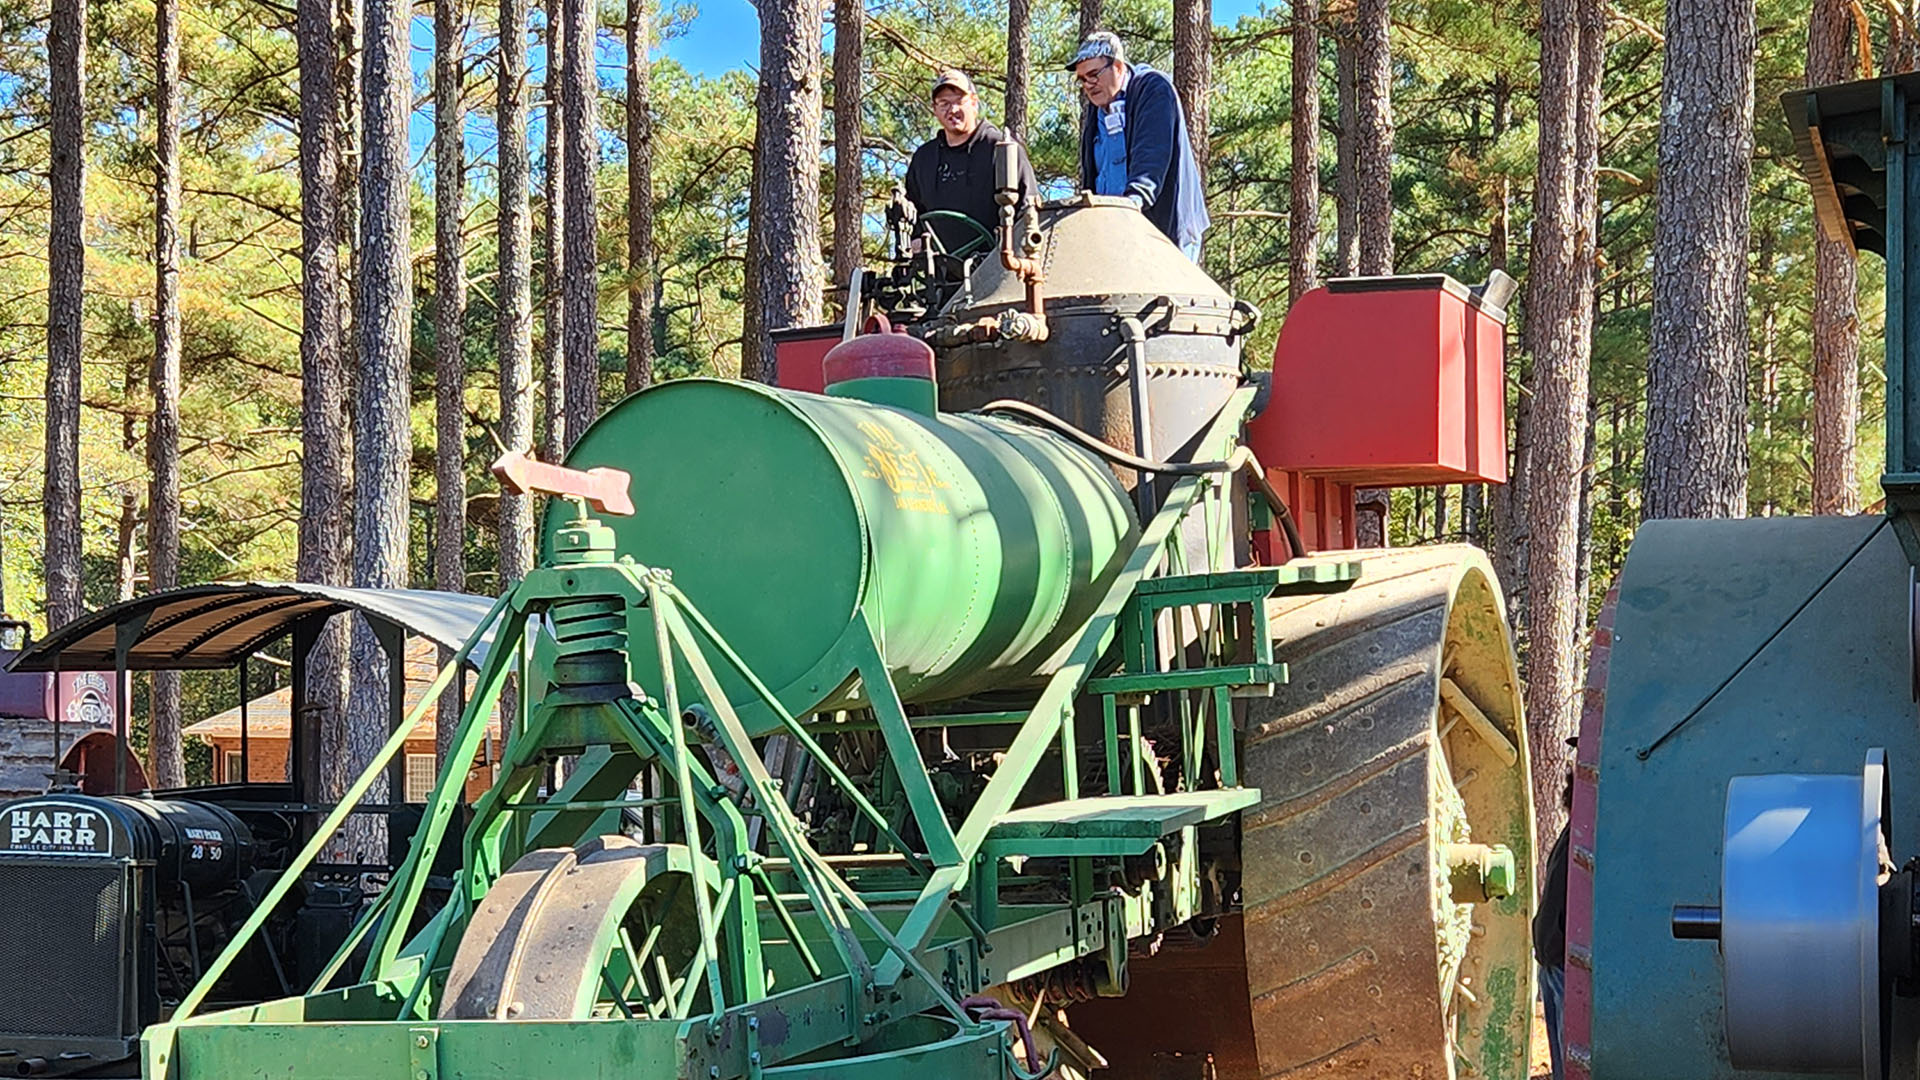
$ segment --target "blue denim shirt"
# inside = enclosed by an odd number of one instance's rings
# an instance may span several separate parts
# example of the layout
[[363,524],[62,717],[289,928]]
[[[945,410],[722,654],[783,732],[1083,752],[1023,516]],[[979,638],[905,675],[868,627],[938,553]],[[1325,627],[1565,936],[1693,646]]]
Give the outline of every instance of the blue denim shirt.
[[1129,185],[1127,142],[1125,127],[1125,99],[1115,101],[1109,109],[1100,110],[1095,122],[1095,139],[1094,154],[1096,170],[1094,189],[1095,194],[1106,196],[1125,196]]
[[1126,151],[1126,180],[1117,188],[1109,188],[1104,158],[1106,115],[1088,102],[1083,109],[1080,176],[1083,187],[1097,194],[1122,194],[1136,197],[1150,221],[1184,250],[1196,249],[1210,222],[1184,116],[1170,78],[1142,64],[1131,69],[1128,82],[1117,101],[1124,102],[1124,124],[1119,139]]

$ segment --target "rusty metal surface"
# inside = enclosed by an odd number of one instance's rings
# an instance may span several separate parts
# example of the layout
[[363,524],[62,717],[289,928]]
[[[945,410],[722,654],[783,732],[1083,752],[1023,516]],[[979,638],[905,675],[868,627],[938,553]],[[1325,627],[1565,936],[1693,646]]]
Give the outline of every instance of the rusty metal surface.
[[[1234,299],[1124,201],[1073,199],[1043,212],[1045,294],[1050,337],[1044,342],[985,341],[947,348],[939,356],[938,377],[942,408],[965,412],[999,398],[1014,398],[1044,408],[1115,446],[1135,448],[1127,345],[1117,325],[1121,316],[1137,317],[1145,327],[1152,457],[1181,461],[1242,378],[1239,331],[1244,331],[1248,312],[1236,311]],[[1024,287],[1016,276],[989,260],[938,317],[943,321],[965,322],[1025,303]],[[1124,484],[1133,484],[1132,471],[1115,469]]]
[[1602,728],[1619,591],[1617,584],[1606,595],[1592,634],[1575,758],[1566,903],[1565,997],[1561,1012],[1566,1075],[1574,1080],[1589,1080],[1591,1057],[1591,998],[1593,974],[1592,926],[1594,865],[1593,855]]
[[[601,976],[613,937],[644,891],[685,872],[674,867],[670,845],[646,845],[622,836],[602,836],[573,849],[541,849],[522,857],[486,894],[462,936],[444,992],[441,1019],[580,1019],[589,1017],[601,990]],[[662,951],[672,972],[680,973],[697,939],[688,917],[664,928],[656,948]],[[667,912],[690,913],[690,904],[661,905]]]
[[[1167,296],[1217,302],[1224,316],[1232,298],[1126,200],[1084,196],[1049,204],[1041,210],[1043,293],[1051,310],[1059,301],[1126,294],[1148,297]],[[1019,274],[1006,270],[997,259],[984,259],[941,316],[964,319],[1025,304],[1026,288]]]

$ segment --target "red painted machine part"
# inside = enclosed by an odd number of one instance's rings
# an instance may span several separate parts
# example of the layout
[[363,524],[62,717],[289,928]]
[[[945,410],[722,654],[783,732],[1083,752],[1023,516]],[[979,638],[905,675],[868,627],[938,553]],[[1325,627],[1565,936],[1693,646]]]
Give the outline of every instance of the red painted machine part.
[[843,328],[836,324],[777,331],[771,335],[775,351],[776,385],[782,388],[822,394],[826,384],[823,373],[823,362],[828,352],[842,340]]
[[1265,467],[1366,487],[1506,481],[1503,321],[1481,308],[1455,283],[1437,276],[1420,282],[1319,288],[1305,294],[1289,311],[1276,343],[1270,403],[1250,424],[1248,440]]
[[[926,343],[892,327],[883,316],[875,315],[859,335],[833,345],[820,361],[819,369],[822,385],[829,386],[859,378],[908,378],[930,380],[935,378],[935,353]],[[787,386],[783,370],[781,385]]]
[[90,795],[115,795],[116,772],[114,759],[117,752],[125,761],[125,792],[147,791],[151,786],[139,757],[129,748],[123,748],[111,731],[94,731],[84,736],[71,746],[60,761],[60,768],[76,775],[81,792]]
[[1268,468],[1267,479],[1287,504],[1307,552],[1290,552],[1283,534],[1279,527],[1253,533],[1256,557],[1262,565],[1278,565],[1291,557],[1321,551],[1350,549],[1357,545],[1353,485],[1322,477]]
[[1592,1034],[1591,1023],[1594,851],[1599,766],[1605,698],[1617,597],[1617,586],[1606,594],[1593,634],[1575,754],[1575,766],[1570,824],[1566,925],[1565,997],[1561,1014],[1566,1076],[1575,1080],[1590,1080]]

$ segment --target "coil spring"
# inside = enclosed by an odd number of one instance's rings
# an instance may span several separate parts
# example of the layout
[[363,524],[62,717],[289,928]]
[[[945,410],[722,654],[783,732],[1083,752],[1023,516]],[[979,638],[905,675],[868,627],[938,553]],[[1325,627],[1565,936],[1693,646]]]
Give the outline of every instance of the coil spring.
[[554,603],[548,611],[558,648],[553,670],[555,685],[575,687],[625,682],[627,636],[624,604],[619,598],[605,596],[590,596]]
[[1081,957],[1011,984],[1015,994],[1026,1001],[1043,999],[1052,1004],[1066,1005],[1093,1000],[1098,997],[1097,984],[1103,973],[1101,962],[1096,957]]

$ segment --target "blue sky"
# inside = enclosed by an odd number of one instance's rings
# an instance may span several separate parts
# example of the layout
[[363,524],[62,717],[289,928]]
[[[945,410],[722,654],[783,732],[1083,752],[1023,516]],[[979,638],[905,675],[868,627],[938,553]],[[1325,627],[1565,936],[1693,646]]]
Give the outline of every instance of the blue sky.
[[[692,71],[712,75],[733,68],[758,64],[758,22],[755,10],[747,0],[699,0],[697,12],[686,33],[667,42],[664,52]],[[1260,6],[1259,0],[1215,0],[1213,14],[1216,25],[1231,26],[1243,15],[1256,13]]]
[[[681,0],[675,14],[687,13],[684,28],[669,35],[661,51],[695,73],[712,77],[733,69],[750,69],[758,65],[758,16],[750,0]],[[422,16],[410,20],[411,58],[417,89],[431,88],[434,40],[432,19]],[[414,163],[431,189],[432,110],[418,108],[411,117],[409,140]],[[616,28],[603,27],[598,41],[600,74],[603,84],[624,85],[619,73],[626,59]],[[469,158],[476,163],[491,157],[495,149],[487,117],[468,115],[467,140]],[[1257,14],[1264,0],[1213,0],[1215,25],[1231,28],[1243,15]],[[536,79],[543,77],[545,53],[536,17],[529,61]],[[544,111],[536,109],[529,118],[529,134],[537,158],[544,140]],[[487,183],[479,174],[470,174],[469,185]],[[5,82],[0,77],[0,94],[4,94]]]

